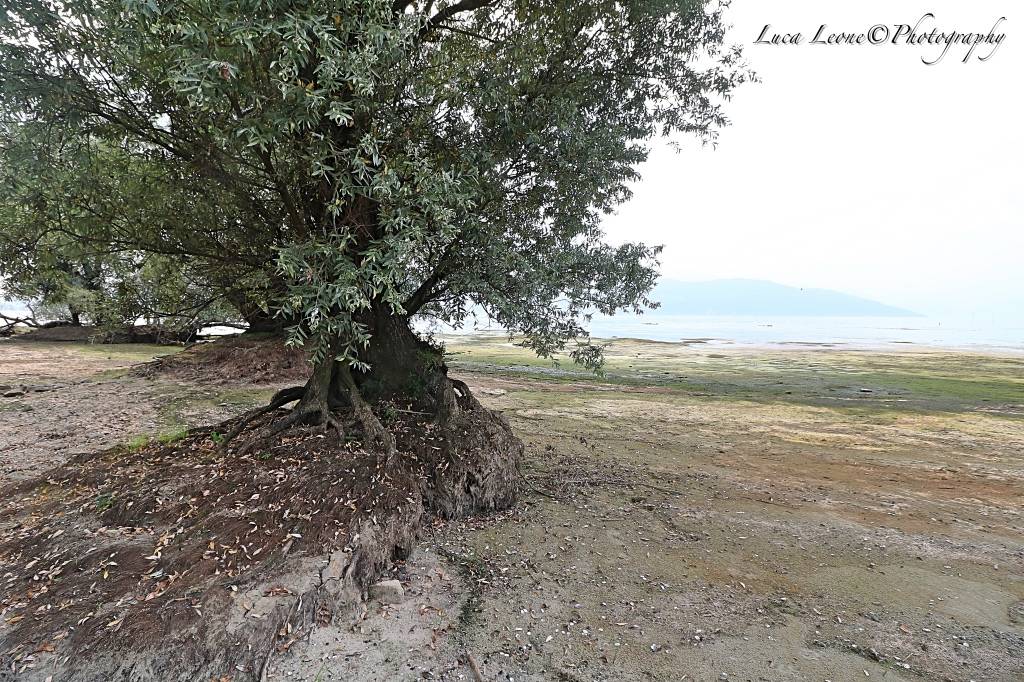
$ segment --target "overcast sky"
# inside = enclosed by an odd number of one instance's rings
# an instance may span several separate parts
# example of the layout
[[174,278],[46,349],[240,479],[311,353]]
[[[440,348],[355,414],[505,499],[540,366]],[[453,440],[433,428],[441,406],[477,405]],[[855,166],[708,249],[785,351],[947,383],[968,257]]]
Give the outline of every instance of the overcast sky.
[[[791,285],[832,288],[935,315],[1024,315],[1024,45],[1024,23],[1015,1],[823,3],[819,1],[735,0],[729,11],[732,42],[741,43],[762,82],[743,87],[727,106],[733,124],[722,132],[717,149],[703,148],[689,141],[681,154],[659,147],[645,166],[632,202],[606,221],[611,241],[631,239],[666,244],[662,268],[665,277],[692,280],[739,277],[768,279]],[[920,58],[934,59],[940,48],[924,46],[825,46],[808,44],[819,24],[826,23],[830,31],[863,32],[875,24],[916,23],[927,11],[937,15],[930,23],[942,30],[987,32],[1000,16],[1006,39],[986,63],[976,59],[992,49],[981,45],[967,64],[961,61],[966,48],[955,45],[939,63],[925,66]],[[802,46],[754,45],[765,23],[779,32],[803,32]]]

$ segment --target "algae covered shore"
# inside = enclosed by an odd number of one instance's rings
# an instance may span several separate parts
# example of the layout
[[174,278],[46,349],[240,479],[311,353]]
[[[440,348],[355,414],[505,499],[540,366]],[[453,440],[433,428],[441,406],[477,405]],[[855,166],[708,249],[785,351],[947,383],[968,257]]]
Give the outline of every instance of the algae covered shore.
[[[535,358],[503,336],[446,337],[450,372],[468,383],[487,406],[501,410],[527,445],[524,497],[513,511],[434,527],[392,572],[405,588],[399,603],[366,602],[353,620],[325,625],[276,647],[263,671],[224,671],[230,679],[385,680],[402,679],[474,679],[469,658],[487,680],[860,680],[864,679],[1019,680],[1024,672],[1024,357],[937,349],[737,348],[627,340],[610,342],[603,376]],[[5,342],[0,346],[0,382],[11,395],[0,400],[0,471],[6,483],[64,462],[71,454],[163,436],[263,403],[276,385],[198,385],[181,378],[143,378],[127,370],[158,349]],[[25,654],[1,679],[46,679],[51,662],[45,647]],[[0,635],[15,614],[5,603]]]

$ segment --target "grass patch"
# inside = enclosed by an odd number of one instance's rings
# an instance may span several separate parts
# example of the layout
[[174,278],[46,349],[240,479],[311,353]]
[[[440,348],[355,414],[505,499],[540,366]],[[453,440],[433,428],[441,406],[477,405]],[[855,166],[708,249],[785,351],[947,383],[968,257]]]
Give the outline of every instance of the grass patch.
[[968,403],[987,402],[1024,402],[1024,384],[1010,378],[990,378],[986,377],[972,378],[935,376],[903,373],[905,374],[868,374],[862,375],[865,381],[875,385],[885,386],[900,390],[914,396],[939,400],[951,400]]
[[171,431],[162,433],[157,436],[158,441],[163,444],[169,444],[185,438],[188,434],[188,429],[182,427]]
[[436,551],[454,566],[462,578],[469,591],[459,610],[458,626],[458,636],[464,641],[470,630],[481,622],[481,607],[483,600],[483,585],[479,579],[489,576],[486,562],[475,554],[467,555],[458,554],[442,547],[438,547]]
[[189,388],[175,384],[168,384],[163,392],[165,402],[158,410],[159,427],[155,433],[141,434],[130,439],[122,447],[125,452],[134,452],[152,443],[171,444],[187,437],[191,426],[197,426],[196,416],[220,408],[232,414],[239,414],[249,409],[266,404],[274,391],[264,389],[225,389],[221,390]]
[[148,445],[151,440],[151,436],[147,435],[139,435],[132,438],[124,445],[124,449],[129,452],[134,452],[140,450]]
[[112,506],[115,499],[114,494],[107,492],[109,493],[103,493],[97,496],[94,502],[97,511],[101,512],[107,510]]

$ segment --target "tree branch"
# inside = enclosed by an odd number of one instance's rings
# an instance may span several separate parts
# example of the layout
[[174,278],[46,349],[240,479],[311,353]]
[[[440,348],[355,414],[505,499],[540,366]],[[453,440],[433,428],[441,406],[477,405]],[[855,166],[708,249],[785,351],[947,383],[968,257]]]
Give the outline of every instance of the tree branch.
[[[444,251],[438,259],[437,264],[432,273],[427,277],[410,297],[402,304],[402,308],[406,311],[406,315],[410,317],[416,314],[421,308],[432,300],[439,292],[435,292],[435,287],[448,274],[449,262],[458,241],[457,239],[448,244]],[[439,291],[443,292],[444,288]]]
[[428,20],[420,31],[420,37],[424,36],[449,19],[461,13],[472,11],[494,4],[497,0],[460,0],[441,9]]
[[0,319],[6,324],[1,331],[6,331],[14,327],[19,324],[24,324],[27,326],[35,328],[39,326],[39,324],[34,317],[20,318],[7,316],[0,312]]

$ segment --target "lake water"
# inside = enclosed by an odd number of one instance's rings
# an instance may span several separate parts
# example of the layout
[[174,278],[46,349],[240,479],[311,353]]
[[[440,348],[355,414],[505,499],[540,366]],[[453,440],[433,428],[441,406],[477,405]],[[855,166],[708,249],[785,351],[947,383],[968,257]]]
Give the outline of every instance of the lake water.
[[640,338],[664,341],[706,340],[709,344],[775,345],[810,344],[833,344],[860,347],[878,347],[916,345],[934,347],[950,347],[1024,350],[1024,322],[1000,324],[997,320],[984,319],[942,320],[925,317],[785,317],[759,316],[676,316],[656,315],[595,317],[591,325],[592,335],[602,338]]

